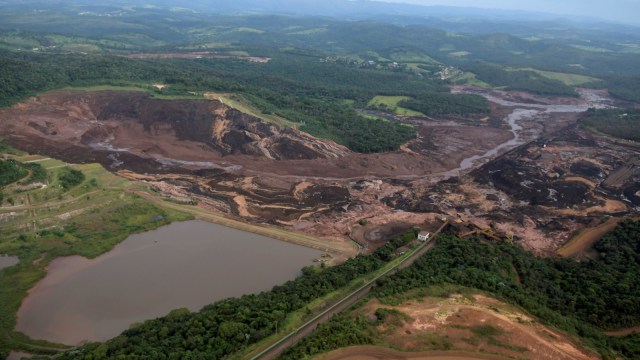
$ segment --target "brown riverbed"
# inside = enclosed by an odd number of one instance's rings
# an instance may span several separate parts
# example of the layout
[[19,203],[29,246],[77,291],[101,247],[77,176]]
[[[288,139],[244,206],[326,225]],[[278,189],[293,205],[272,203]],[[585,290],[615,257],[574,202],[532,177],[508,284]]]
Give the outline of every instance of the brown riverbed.
[[131,236],[112,251],[92,260],[77,256],[56,259],[50,264],[47,276],[33,288],[19,310],[16,329],[33,338],[68,344],[76,344],[86,341],[100,341],[114,337],[134,323],[164,315],[173,309],[185,307],[193,311],[219,299],[263,291],[296,277],[303,266],[309,265],[322,253],[316,250],[200,221],[190,221],[169,225],[147,233]]

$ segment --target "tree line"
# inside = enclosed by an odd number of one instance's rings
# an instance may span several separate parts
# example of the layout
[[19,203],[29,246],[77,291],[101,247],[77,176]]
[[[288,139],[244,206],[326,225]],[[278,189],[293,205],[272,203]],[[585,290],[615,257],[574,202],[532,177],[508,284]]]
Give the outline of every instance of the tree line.
[[227,357],[273,334],[277,323],[281,326],[286,323],[287,316],[293,312],[303,310],[310,302],[345,286],[355,279],[379,269],[393,258],[393,251],[415,239],[417,232],[411,231],[393,239],[369,256],[359,255],[340,265],[326,268],[309,267],[303,268],[303,274],[296,279],[275,287],[270,291],[234,298],[225,299],[204,307],[198,312],[193,313],[185,309],[174,310],[165,317],[147,321],[124,332],[119,336],[102,344],[89,344],[62,354],[59,359],[104,359],[109,358],[140,359],[219,359]]
[[589,109],[585,115],[581,120],[581,124],[586,127],[608,135],[623,139],[635,141],[640,141],[640,110],[636,109]]
[[[615,328],[637,326],[640,322],[640,304],[637,300],[640,296],[640,222],[628,220],[620,223],[618,227],[598,241],[594,246],[599,255],[598,259],[580,262],[559,258],[539,258],[513,245],[478,238],[465,240],[449,235],[441,235],[437,238],[435,247],[411,266],[379,281],[369,298],[363,299],[356,307],[377,296],[382,302],[394,302],[405,297],[411,290],[420,288],[462,286],[488,292],[505,301],[522,307],[547,324],[554,326],[582,339],[588,345],[599,351],[607,359],[636,359],[640,357],[640,334],[619,338],[605,336],[601,330]],[[376,321],[365,319],[355,311],[336,316],[283,353],[280,359],[298,359],[352,345],[374,344],[381,338],[375,329]]]

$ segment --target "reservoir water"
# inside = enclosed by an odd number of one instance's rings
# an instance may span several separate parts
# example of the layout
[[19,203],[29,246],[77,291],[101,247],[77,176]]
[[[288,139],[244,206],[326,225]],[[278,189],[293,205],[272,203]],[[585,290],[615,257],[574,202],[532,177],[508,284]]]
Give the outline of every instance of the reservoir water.
[[47,276],[32,289],[19,310],[16,329],[33,338],[74,345],[87,341],[101,341],[114,337],[134,323],[165,315],[172,309],[185,307],[195,312],[205,305],[224,298],[267,290],[299,275],[302,267],[312,264],[313,259],[320,256],[320,251],[254,234],[200,221],[178,222],[146,233],[131,236],[108,253],[91,260],[76,256],[55,259],[49,266]]

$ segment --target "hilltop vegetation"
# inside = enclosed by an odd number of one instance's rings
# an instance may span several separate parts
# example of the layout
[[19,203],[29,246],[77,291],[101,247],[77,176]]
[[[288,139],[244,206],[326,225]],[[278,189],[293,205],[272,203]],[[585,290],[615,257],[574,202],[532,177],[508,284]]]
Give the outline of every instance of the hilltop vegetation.
[[582,125],[593,130],[622,139],[640,142],[640,110],[634,109],[590,109],[581,120]]
[[0,158],[0,206],[4,199],[3,188],[11,184],[16,183],[21,186],[23,186],[46,180],[47,176],[47,172],[40,164],[34,163],[23,163],[13,159],[1,160]]
[[480,62],[462,65],[464,70],[474,73],[478,79],[497,87],[502,87],[508,90],[518,90],[531,92],[545,95],[578,96],[573,88],[560,81],[548,78],[537,72],[525,70],[508,70],[501,66]]
[[[640,334],[619,338],[609,338],[602,334],[601,329],[637,326],[640,322],[640,308],[637,300],[640,294],[640,221],[624,221],[613,231],[600,240],[595,246],[600,255],[598,260],[578,262],[572,260],[536,257],[513,245],[477,239],[463,240],[452,236],[444,235],[438,237],[436,246],[410,267],[380,281],[372,294],[382,302],[396,304],[412,297],[422,298],[429,287],[463,286],[485,291],[503,300],[520,306],[546,323],[582,339],[589,346],[607,358],[623,357],[629,359],[640,357]],[[304,339],[287,351],[281,358],[293,359],[324,352],[344,346],[375,343],[377,336],[370,321],[358,317],[340,316],[321,326],[310,336]]]
[[9,184],[13,183],[19,180],[28,175],[28,171],[18,162],[14,160],[10,159],[8,160],[0,160],[0,189],[5,186]]
[[477,95],[432,93],[418,96],[415,98],[400,101],[399,105],[422,113],[429,116],[454,115],[479,114],[489,114],[489,105],[487,100],[483,97]]
[[82,183],[85,179],[85,175],[81,171],[74,169],[70,167],[66,167],[61,169],[58,176],[60,184],[64,190],[69,190],[69,189]]

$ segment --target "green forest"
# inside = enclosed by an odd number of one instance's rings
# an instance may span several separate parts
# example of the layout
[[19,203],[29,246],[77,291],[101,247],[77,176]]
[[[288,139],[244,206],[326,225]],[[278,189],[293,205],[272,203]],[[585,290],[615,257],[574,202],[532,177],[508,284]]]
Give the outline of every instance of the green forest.
[[8,160],[0,160],[0,189],[5,186],[9,184],[13,183],[27,176],[29,172],[24,168],[20,162],[10,159]]
[[497,87],[502,87],[507,90],[515,90],[526,91],[545,95],[578,96],[574,89],[557,80],[548,79],[543,76],[532,71],[511,71],[507,70],[502,66],[481,62],[461,65],[464,70],[474,73],[478,79]]
[[[640,334],[617,338],[603,335],[602,330],[630,327],[640,325],[640,304],[637,300],[640,295],[640,222],[629,220],[622,222],[619,226],[596,243],[595,248],[599,254],[598,260],[578,262],[560,258],[539,258],[513,245],[478,238],[463,240],[450,235],[439,236],[435,247],[411,266],[379,281],[372,295],[384,302],[395,303],[404,298],[413,290],[442,285],[458,285],[485,291],[502,300],[520,306],[546,323],[580,338],[589,346],[597,350],[608,360],[621,356],[628,359],[637,359],[640,355]],[[316,354],[351,345],[364,344],[375,344],[376,337],[368,321],[344,315],[335,318],[320,327],[311,335],[289,349],[281,358],[286,359],[296,359],[302,356]]]
[[414,97],[416,98],[401,101],[398,105],[406,108],[420,112],[428,116],[455,115],[478,114],[489,114],[489,103],[485,98],[477,95],[436,93],[432,93]]
[[[0,205],[4,199],[3,187],[17,182],[20,186],[28,185],[33,183],[45,181],[48,175],[46,169],[39,164],[35,163],[24,163],[11,159],[4,160],[0,159]],[[11,150],[9,147],[7,150]]]
[[581,124],[585,127],[617,138],[634,141],[640,141],[640,110],[636,109],[590,109],[581,120]]
[[67,166],[60,171],[58,177],[59,181],[61,185],[65,191],[71,189],[71,188],[80,184],[85,180],[85,176],[83,172],[80,171]]

